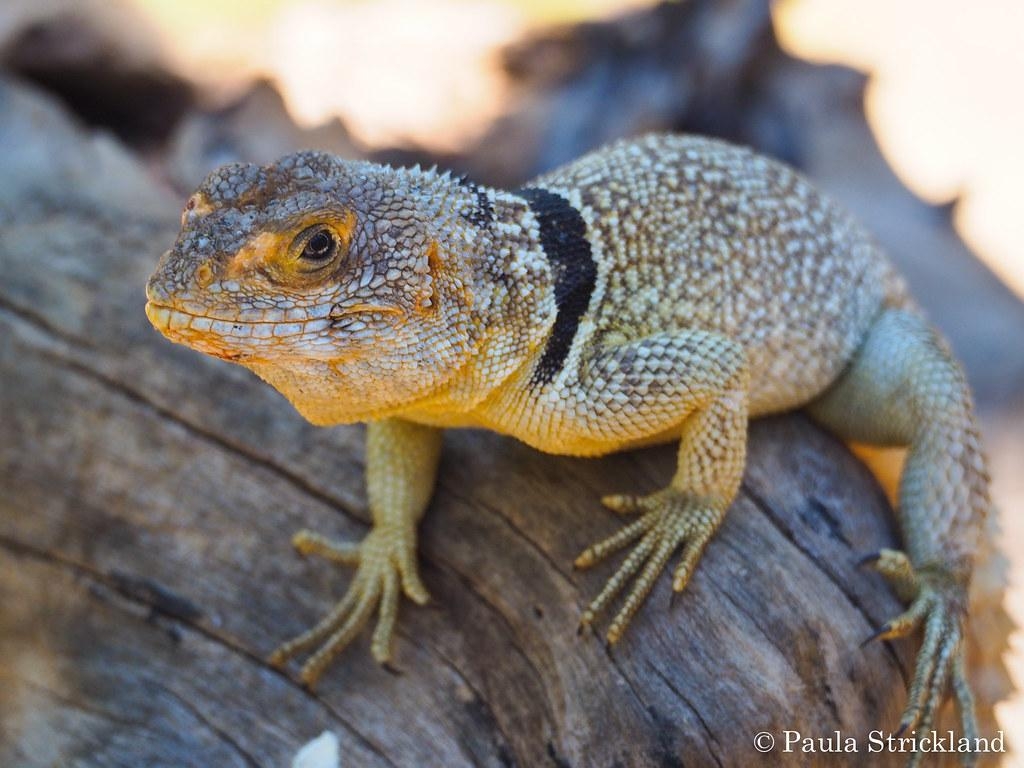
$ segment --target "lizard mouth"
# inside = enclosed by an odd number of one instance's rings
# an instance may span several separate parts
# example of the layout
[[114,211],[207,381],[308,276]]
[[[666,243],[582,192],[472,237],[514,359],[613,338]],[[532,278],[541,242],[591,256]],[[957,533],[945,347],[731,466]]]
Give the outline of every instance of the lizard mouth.
[[150,300],[145,307],[147,317],[153,326],[171,341],[181,343],[213,356],[234,361],[258,359],[260,354],[276,344],[325,330],[330,326],[330,320],[326,318],[297,321],[281,321],[277,320],[257,321],[221,318],[183,310],[177,307]]
[[146,314],[152,324],[163,333],[191,331],[238,339],[247,338],[259,339],[272,338],[283,338],[323,330],[331,324],[328,318],[318,318],[303,320],[265,320],[261,321],[226,318],[186,311],[177,307],[153,301],[147,301]]

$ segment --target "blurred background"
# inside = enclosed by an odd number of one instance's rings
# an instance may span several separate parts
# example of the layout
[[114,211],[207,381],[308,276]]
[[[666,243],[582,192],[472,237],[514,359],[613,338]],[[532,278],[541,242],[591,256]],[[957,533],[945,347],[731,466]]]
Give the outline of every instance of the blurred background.
[[[356,140],[371,147],[411,141],[433,151],[455,151],[472,143],[507,106],[511,91],[498,54],[500,48],[548,25],[607,18],[651,3],[638,0],[485,0],[411,0],[291,2],[287,0],[204,2],[200,0],[132,0],[175,68],[213,93],[241,87],[252,77],[268,76],[277,84],[292,117],[301,125],[313,126],[340,115]],[[1018,292],[1024,291],[1024,222],[1018,183],[1024,176],[1024,152],[1018,148],[1024,129],[1024,46],[1024,5],[1014,0],[981,0],[967,11],[955,0],[862,0],[780,0],[771,9],[775,32],[785,52],[814,62],[847,65],[870,76],[863,101],[867,119],[884,156],[902,182],[923,199],[934,204],[955,204],[954,225],[974,251]]]
[[[1024,177],[1024,5],[1018,0],[900,0],[805,0],[651,3],[644,0],[316,0],[135,0],[74,2],[6,0],[0,7],[0,67],[55,97],[91,129],[111,135],[144,160],[156,182],[182,200],[214,165],[237,159],[265,162],[297,147],[320,147],[352,157],[445,164],[490,184],[515,184],[619,136],[657,129],[710,133],[749,144],[799,167],[856,213],[891,251],[921,302],[964,359],[978,398],[1002,525],[999,541],[1010,562],[992,579],[1011,579],[1006,606],[1017,625],[1024,622],[1024,311],[1024,206],[1019,184]],[[1012,745],[1024,745],[1024,700],[1016,693],[997,710]],[[1016,688],[1024,684],[1024,644],[1019,633],[1011,638],[1008,665]]]

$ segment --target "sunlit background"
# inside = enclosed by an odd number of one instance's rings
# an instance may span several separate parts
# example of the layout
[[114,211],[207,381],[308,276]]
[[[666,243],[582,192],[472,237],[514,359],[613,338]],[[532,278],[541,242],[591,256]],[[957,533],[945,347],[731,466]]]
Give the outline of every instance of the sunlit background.
[[[643,3],[638,0],[360,0],[221,0],[132,0],[148,15],[178,69],[215,89],[226,89],[256,74],[268,74],[279,84],[295,118],[309,126],[341,114],[356,137],[373,146],[408,139],[434,149],[454,149],[479,133],[503,104],[505,83],[496,66],[495,49],[537,25],[606,16]],[[954,221],[962,236],[1003,279],[1024,295],[1024,197],[1018,188],[1024,176],[1024,4],[1018,0],[980,0],[967,6],[953,0],[784,0],[775,6],[776,31],[787,52],[818,62],[843,63],[871,74],[866,100],[867,115],[888,161],[911,189],[932,203],[959,198]]]
[[[311,126],[339,114],[357,139],[371,146],[412,141],[432,150],[452,150],[480,135],[505,102],[508,87],[498,68],[495,50],[538,25],[603,17],[643,3],[632,0],[484,0],[411,0],[286,2],[282,0],[132,0],[149,19],[170,60],[179,71],[207,86],[207,93],[229,95],[254,75],[269,75],[281,89],[296,120]],[[817,62],[846,64],[871,75],[866,95],[866,113],[887,161],[911,190],[932,203],[956,201],[953,222],[969,246],[1007,283],[1024,296],[1024,149],[1024,3],[1019,0],[824,0],[782,0],[773,8],[778,37],[787,52]],[[1023,442],[993,434],[995,493],[1004,513],[1007,549],[1024,554],[1024,472]],[[1019,697],[1001,708],[1000,717],[1007,730],[1024,720],[1024,703]],[[1024,655],[1018,635],[1011,664],[1018,688],[1024,685]],[[1017,622],[1024,625],[1024,596],[1018,587],[1009,598]],[[1014,582],[1021,585],[1024,558],[1015,556]],[[1015,730],[1017,744],[1024,742],[1024,728]]]

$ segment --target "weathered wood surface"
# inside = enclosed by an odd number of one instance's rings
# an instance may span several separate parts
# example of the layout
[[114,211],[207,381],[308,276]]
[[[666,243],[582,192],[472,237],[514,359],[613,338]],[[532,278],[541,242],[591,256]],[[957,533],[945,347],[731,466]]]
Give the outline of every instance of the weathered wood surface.
[[[169,344],[149,327],[143,312],[145,278],[176,232],[179,200],[116,142],[81,131],[52,102],[8,82],[0,86],[0,435],[0,766],[282,766],[303,743],[327,728],[339,734],[346,765],[749,765],[759,760],[751,741],[759,730],[863,734],[898,722],[910,648],[905,644],[856,646],[899,606],[877,576],[855,569],[856,556],[896,541],[878,485],[841,445],[798,415],[754,424],[744,489],[685,594],[670,602],[669,580],[663,578],[621,646],[610,651],[595,637],[576,637],[577,616],[610,571],[575,573],[569,564],[578,551],[620,524],[597,503],[603,492],[655,489],[672,472],[672,447],[587,461],[546,456],[499,436],[472,431],[448,434],[436,497],[422,527],[422,568],[434,605],[401,610],[394,674],[372,663],[364,636],[312,693],[262,661],[273,645],[315,620],[343,590],[348,575],[292,553],[288,537],[300,526],[351,539],[367,530],[360,428],[316,429],[304,423],[279,396],[244,370]],[[775,755],[781,763],[806,764],[801,755]]]

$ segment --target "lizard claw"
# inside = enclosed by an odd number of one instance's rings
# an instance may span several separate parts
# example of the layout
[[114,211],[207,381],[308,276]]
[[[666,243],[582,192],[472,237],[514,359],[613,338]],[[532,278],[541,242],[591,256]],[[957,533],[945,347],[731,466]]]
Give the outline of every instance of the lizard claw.
[[884,637],[887,637],[891,631],[890,623],[886,622],[862,641],[859,646],[862,649],[874,641]]
[[882,556],[882,551],[869,553],[859,558],[856,562],[856,567],[861,568],[875,564]]
[[[904,553],[893,550],[882,550],[874,567],[889,580],[895,591],[910,605],[903,613],[887,622],[867,640],[905,637],[923,625],[924,639],[916,660],[914,673],[908,692],[908,700],[896,736],[909,730],[930,731],[934,725],[939,710],[951,687],[956,702],[963,736],[973,741],[978,735],[973,699],[965,672],[964,622],[966,615],[966,591],[964,585],[947,572],[936,569],[915,569]],[[919,766],[925,754],[920,752],[911,755],[908,766]],[[972,755],[964,755],[965,761],[972,760]]]
[[420,605],[428,600],[428,593],[419,578],[412,546],[406,546],[404,538],[387,529],[374,528],[360,544],[331,541],[315,533],[304,530],[293,536],[293,545],[302,554],[314,554],[343,565],[356,567],[356,573],[345,595],[318,624],[306,632],[282,644],[269,656],[269,663],[281,668],[289,659],[310,649],[317,648],[300,670],[300,680],[308,687],[313,687],[328,666],[358,634],[376,611],[379,617],[371,642],[371,653],[379,663],[386,665],[390,659],[391,642],[398,608],[399,589]]
[[601,500],[602,504],[607,508],[620,515],[629,515],[636,514],[647,509],[646,501],[647,497],[622,494],[605,495]]
[[720,505],[670,487],[645,497],[608,497],[603,502],[617,511],[628,506],[642,514],[639,518],[623,527],[620,531],[586,549],[573,564],[578,568],[588,568],[627,546],[637,541],[631,552],[603,589],[582,614],[580,622],[581,631],[592,624],[632,579],[633,584],[618,613],[611,622],[606,636],[609,644],[616,643],[641,605],[676,549],[683,546],[683,553],[674,573],[673,588],[677,592],[684,588],[705,547],[726,511]]

